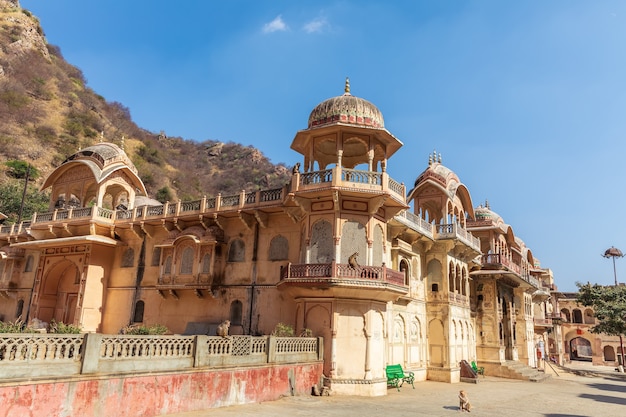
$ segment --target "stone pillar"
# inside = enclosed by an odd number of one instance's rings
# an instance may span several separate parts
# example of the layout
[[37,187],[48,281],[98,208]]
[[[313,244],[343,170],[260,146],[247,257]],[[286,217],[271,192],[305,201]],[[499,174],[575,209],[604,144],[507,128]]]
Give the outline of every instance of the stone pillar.
[[365,350],[364,379],[368,380],[372,379],[371,368],[371,357],[370,359],[371,351],[371,345],[372,341],[371,334],[365,329],[363,329],[366,340]]
[[84,341],[84,350],[82,360],[81,374],[93,374],[98,373],[98,369],[100,353],[100,346],[104,335],[96,333],[86,333]]
[[337,351],[337,342],[336,338],[337,334],[336,330],[332,330],[331,333],[331,364],[330,377],[332,378],[336,378],[337,376],[336,349]]

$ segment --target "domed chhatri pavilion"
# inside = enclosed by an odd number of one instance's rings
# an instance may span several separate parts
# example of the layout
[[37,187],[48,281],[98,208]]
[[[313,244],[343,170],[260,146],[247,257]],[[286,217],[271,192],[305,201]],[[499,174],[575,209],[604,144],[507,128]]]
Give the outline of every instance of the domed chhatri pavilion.
[[[334,393],[373,396],[387,394],[386,365],[397,364],[415,373],[416,381],[431,380],[457,382],[465,375],[462,361],[477,361],[489,375],[525,378],[514,370],[519,366],[537,367],[536,345],[555,335],[550,314],[554,301],[546,296],[553,284],[550,270],[541,268],[529,249],[488,205],[474,208],[469,190],[454,172],[442,164],[441,155],[431,154],[426,167],[408,193],[403,182],[390,177],[386,168],[403,143],[386,130],[382,113],[372,103],[352,95],[347,81],[344,94],[324,101],[311,111],[306,129],[297,132],[290,146],[303,157],[293,170],[291,181],[282,188],[162,204],[150,199],[136,169],[121,148],[102,142],[71,155],[46,180],[42,188],[51,190],[50,212],[36,214],[29,222],[0,228],[0,314],[3,320],[35,319],[76,324],[86,332],[117,333],[128,324],[164,324],[172,333],[193,334],[213,332],[217,323],[229,318],[231,334],[270,334],[279,322],[292,325],[298,334],[307,329],[324,340],[324,376]],[[550,355],[561,358],[559,343]]]

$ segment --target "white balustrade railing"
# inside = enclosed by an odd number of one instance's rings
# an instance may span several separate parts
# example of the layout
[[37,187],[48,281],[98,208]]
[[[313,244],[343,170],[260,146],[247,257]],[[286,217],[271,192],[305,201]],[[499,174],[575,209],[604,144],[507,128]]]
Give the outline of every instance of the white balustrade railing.
[[68,376],[82,374],[110,374],[181,370],[198,367],[225,366],[240,366],[271,363],[287,363],[308,362],[321,360],[322,338],[258,336],[235,335],[225,337],[198,335],[106,335],[93,333],[85,334],[0,334],[0,372],[5,379],[30,379],[40,377]]

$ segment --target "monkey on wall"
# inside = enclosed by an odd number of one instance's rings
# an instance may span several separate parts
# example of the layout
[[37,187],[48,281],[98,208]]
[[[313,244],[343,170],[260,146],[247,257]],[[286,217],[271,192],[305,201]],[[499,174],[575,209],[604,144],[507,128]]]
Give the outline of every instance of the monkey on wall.
[[226,320],[219,324],[216,330],[217,335],[223,337],[227,337],[229,332],[230,322],[230,320]]

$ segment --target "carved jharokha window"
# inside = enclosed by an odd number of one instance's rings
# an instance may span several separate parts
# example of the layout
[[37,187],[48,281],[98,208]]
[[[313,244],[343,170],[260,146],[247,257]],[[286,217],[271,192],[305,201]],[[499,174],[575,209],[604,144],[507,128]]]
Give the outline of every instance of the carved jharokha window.
[[193,247],[189,246],[183,249],[181,257],[180,272],[181,275],[188,275],[193,273],[194,249]]

